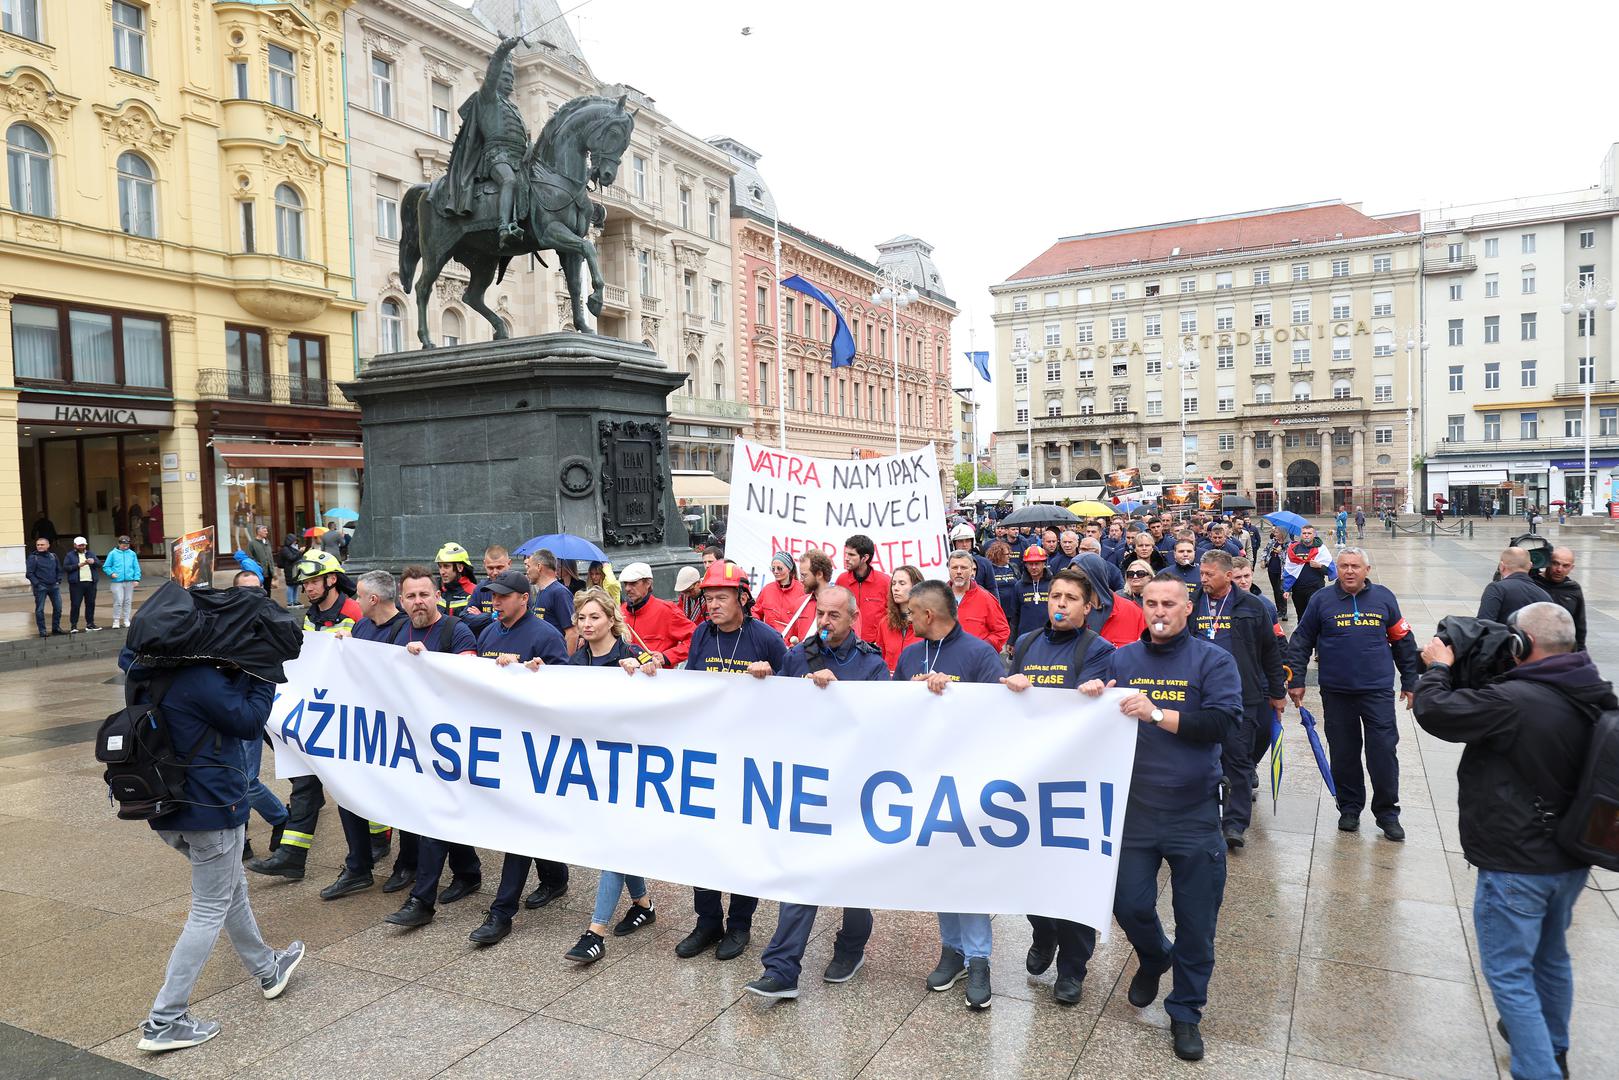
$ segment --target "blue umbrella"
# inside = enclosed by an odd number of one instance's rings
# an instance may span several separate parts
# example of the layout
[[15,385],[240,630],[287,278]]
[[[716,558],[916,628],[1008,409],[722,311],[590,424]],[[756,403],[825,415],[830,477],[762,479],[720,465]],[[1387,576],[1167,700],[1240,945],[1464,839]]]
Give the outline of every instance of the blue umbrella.
[[558,559],[608,562],[609,558],[597,545],[581,537],[571,534],[562,533],[537,536],[526,541],[515,549],[513,555],[520,557],[526,557],[541,549],[550,550]]
[[323,520],[356,521],[360,517],[359,513],[351,509],[343,508],[334,508],[325,512],[323,516]]
[[1284,760],[1282,715],[1279,709],[1273,712],[1271,731],[1270,760],[1271,788],[1273,799],[1273,815],[1276,811],[1283,772]]
[[1300,718],[1314,754],[1320,772],[1330,794],[1336,797],[1336,791],[1327,754],[1316,728],[1316,719],[1310,711],[1300,706]]
[[1263,516],[1263,520],[1273,525],[1281,527],[1288,531],[1290,535],[1295,536],[1299,535],[1303,527],[1309,524],[1304,518],[1297,514],[1289,511],[1277,511]]
[[1114,505],[1116,510],[1120,513],[1129,515],[1146,505],[1141,502],[1129,499],[1123,499]]

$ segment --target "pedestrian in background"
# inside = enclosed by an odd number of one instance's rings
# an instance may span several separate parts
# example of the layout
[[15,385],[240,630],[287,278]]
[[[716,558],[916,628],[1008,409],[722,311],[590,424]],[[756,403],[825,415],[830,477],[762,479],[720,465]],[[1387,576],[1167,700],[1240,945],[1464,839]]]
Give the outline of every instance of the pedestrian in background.
[[1528,637],[1530,648],[1515,668],[1482,688],[1455,687],[1453,650],[1436,636],[1421,653],[1430,666],[1417,683],[1414,716],[1423,729],[1442,740],[1465,744],[1457,772],[1460,839],[1467,862],[1478,868],[1472,910],[1481,966],[1500,1017],[1498,1029],[1511,1046],[1511,1076],[1547,1080],[1568,1075],[1569,1026],[1574,994],[1572,966],[1564,937],[1589,870],[1559,844],[1551,823],[1567,810],[1582,773],[1595,722],[1603,711],[1619,708],[1611,684],[1602,679],[1588,654],[1575,651],[1574,625],[1567,612],[1552,602],[1530,604],[1517,613],[1516,628]]
[[69,583],[71,605],[69,634],[79,633],[78,623],[81,605],[84,611],[87,630],[95,631],[103,629],[95,623],[95,609],[99,578],[101,573],[100,560],[89,548],[85,537],[79,536],[73,540],[73,547],[63,559],[63,571]]
[[132,608],[134,591],[141,578],[139,559],[131,548],[131,541],[129,535],[120,535],[117,539],[117,547],[105,557],[103,569],[110,581],[114,607],[112,625],[114,629],[129,626],[132,616]]
[[1549,596],[1551,600],[1569,612],[1575,629],[1575,648],[1579,651],[1585,651],[1587,629],[1585,600],[1582,587],[1570,575],[1575,565],[1575,555],[1569,547],[1558,547],[1551,551],[1548,563],[1544,570],[1533,571],[1530,576]]
[[1547,602],[1552,598],[1530,574],[1532,564],[1528,551],[1518,547],[1508,547],[1498,560],[1498,579],[1488,584],[1482,594],[1476,617],[1503,623],[1509,622],[1512,615],[1529,604]]

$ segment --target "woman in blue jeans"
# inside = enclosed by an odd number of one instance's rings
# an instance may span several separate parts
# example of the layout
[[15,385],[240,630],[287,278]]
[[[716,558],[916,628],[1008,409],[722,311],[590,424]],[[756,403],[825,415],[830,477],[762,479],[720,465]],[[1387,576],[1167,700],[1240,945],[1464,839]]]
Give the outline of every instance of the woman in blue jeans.
[[[569,661],[573,666],[619,667],[632,676],[644,660],[639,650],[629,645],[620,607],[603,588],[593,586],[582,592],[576,601],[574,623],[579,635],[579,644]],[[621,893],[627,884],[632,903],[625,915],[613,928],[613,935],[621,938],[655,922],[656,917],[645,878],[604,869],[600,876],[591,925],[565,957],[580,964],[591,964],[605,956],[605,934]]]

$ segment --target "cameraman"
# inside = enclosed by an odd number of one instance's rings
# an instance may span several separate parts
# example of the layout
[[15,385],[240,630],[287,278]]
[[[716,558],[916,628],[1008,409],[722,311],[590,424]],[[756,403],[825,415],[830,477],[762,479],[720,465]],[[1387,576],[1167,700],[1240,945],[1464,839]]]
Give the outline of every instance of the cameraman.
[[1572,970],[1564,936],[1589,870],[1560,847],[1553,833],[1558,816],[1567,808],[1579,779],[1595,720],[1603,710],[1619,707],[1610,683],[1601,679],[1587,652],[1575,652],[1575,629],[1569,613],[1552,602],[1523,606],[1512,624],[1528,638],[1528,651],[1515,669],[1476,690],[1455,687],[1454,651],[1436,636],[1421,653],[1430,666],[1417,683],[1414,717],[1425,730],[1438,738],[1465,744],[1458,772],[1461,841],[1467,861],[1478,868],[1473,911],[1482,967],[1501,1017],[1501,1031],[1511,1046],[1511,1075],[1532,1080],[1564,1076],[1573,992]]

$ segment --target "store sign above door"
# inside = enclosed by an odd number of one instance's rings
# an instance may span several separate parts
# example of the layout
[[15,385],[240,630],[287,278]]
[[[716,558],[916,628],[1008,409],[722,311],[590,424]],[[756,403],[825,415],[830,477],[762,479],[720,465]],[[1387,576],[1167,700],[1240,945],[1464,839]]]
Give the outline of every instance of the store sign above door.
[[18,421],[66,425],[129,428],[171,428],[173,424],[173,412],[162,410],[129,408],[121,406],[56,404],[24,401],[18,404]]

